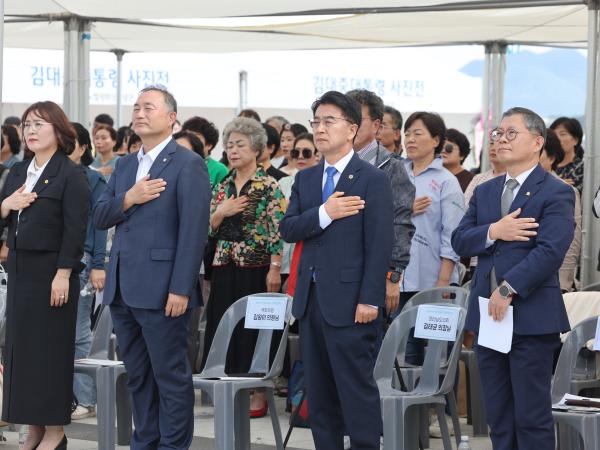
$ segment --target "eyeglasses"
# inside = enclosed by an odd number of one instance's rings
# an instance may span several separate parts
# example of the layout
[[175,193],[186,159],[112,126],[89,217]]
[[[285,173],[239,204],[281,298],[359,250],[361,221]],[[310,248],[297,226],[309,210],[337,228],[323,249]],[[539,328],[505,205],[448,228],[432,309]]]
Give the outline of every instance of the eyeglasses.
[[382,124],[380,125],[380,129],[390,129],[394,131],[398,129],[398,128],[393,127],[395,126]]
[[346,121],[352,124],[352,122],[346,118],[340,117],[329,116],[321,118],[316,118],[312,120],[309,120],[309,124],[313,130],[318,129],[321,124],[324,124],[325,128],[329,128],[334,125],[339,121]]
[[48,125],[52,123],[36,120],[36,121],[30,122],[25,122],[21,125],[21,129],[24,134],[29,128],[36,132],[38,132],[44,125]]
[[504,136],[506,140],[510,142],[515,140],[519,134],[523,133],[527,134],[531,134],[535,136],[540,136],[539,134],[533,133],[526,131],[520,131],[510,128],[506,131],[499,128],[495,128],[490,134],[490,138],[491,142],[497,142]]
[[453,152],[454,151],[454,147],[452,144],[448,143],[442,148],[442,152],[449,154]]
[[290,150],[290,155],[291,159],[298,159],[301,154],[303,159],[308,159],[312,158],[314,153],[317,153],[312,150],[313,149],[307,148],[303,148],[299,149],[293,148],[295,149]]

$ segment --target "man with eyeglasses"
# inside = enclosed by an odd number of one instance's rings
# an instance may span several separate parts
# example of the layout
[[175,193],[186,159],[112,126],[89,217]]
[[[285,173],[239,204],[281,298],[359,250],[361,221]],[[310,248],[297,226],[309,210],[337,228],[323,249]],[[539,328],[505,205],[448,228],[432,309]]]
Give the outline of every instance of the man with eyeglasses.
[[480,311],[498,321],[504,320],[509,305],[513,306],[513,333],[510,351],[506,354],[479,345],[477,351],[487,417],[494,450],[555,450],[555,439],[550,394],[554,354],[560,345],[559,334],[570,329],[560,288],[558,272],[574,235],[574,193],[571,187],[545,171],[538,163],[547,131],[543,120],[534,112],[524,108],[512,108],[504,113],[499,127],[492,132],[491,139],[495,142],[498,160],[505,166],[507,173],[482,184],[475,189],[466,214],[452,235],[452,246],[463,257],[478,256],[478,266],[472,281],[465,329],[479,333],[479,297],[489,298],[488,311]]
[[403,152],[402,145],[402,131],[403,119],[400,111],[390,106],[385,105],[384,110],[383,119],[380,127],[377,133],[377,139],[387,150],[400,156]]
[[281,237],[288,242],[303,242],[294,297],[293,314],[299,321],[300,341],[305,369],[311,427],[316,450],[342,450],[344,432],[349,433],[353,450],[379,450],[382,427],[379,393],[373,375],[376,353],[375,349],[385,296],[385,276],[390,261],[393,231],[393,205],[390,184],[384,173],[361,159],[353,150],[353,142],[361,121],[360,104],[340,92],[329,91],[312,104],[314,142],[323,159],[318,165],[301,171],[296,175],[287,212],[280,225]]
[[394,206],[394,237],[392,252],[386,277],[386,311],[389,317],[398,309],[400,294],[400,284],[402,275],[410,260],[410,251],[412,238],[415,232],[415,227],[412,221],[412,207],[415,197],[415,187],[411,182],[404,166],[394,153],[385,148],[376,138],[384,117],[384,105],[382,99],[372,92],[364,89],[357,89],[348,92],[346,95],[355,100],[361,105],[361,113],[362,121],[354,142],[354,149],[361,158],[384,171],[391,183]]
[[104,292],[104,303],[109,306],[121,353],[127,372],[135,428],[131,444],[131,449],[188,449],[192,443],[194,420],[193,412],[194,398],[191,369],[187,354],[187,326],[192,309],[201,305],[202,299],[199,287],[199,272],[208,230],[211,193],[207,167],[202,157],[178,145],[172,137],[172,128],[177,116],[177,102],[164,86],[156,85],[143,88],[134,104],[132,117],[133,129],[142,140],[142,149],[119,159],[109,182],[97,204],[95,212],[95,225],[102,230],[116,226]]

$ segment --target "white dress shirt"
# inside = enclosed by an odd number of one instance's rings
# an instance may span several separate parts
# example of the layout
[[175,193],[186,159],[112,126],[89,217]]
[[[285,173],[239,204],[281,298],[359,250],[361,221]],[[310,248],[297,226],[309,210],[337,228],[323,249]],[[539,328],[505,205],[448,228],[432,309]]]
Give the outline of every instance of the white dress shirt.
[[143,146],[139,150],[137,155],[139,164],[136,175],[136,182],[137,182],[146,176],[149,172],[152,165],[158,156],[167,145],[172,139],[172,136],[170,136],[164,140],[151,150],[146,153]]
[[[326,160],[324,162],[324,167],[322,181],[322,189],[324,188],[327,178],[327,168],[331,166],[335,167],[337,171],[333,177],[334,185],[336,187],[342,173],[345,169],[354,155],[354,150],[351,150],[347,155],[342,158],[336,163],[332,165],[328,164]],[[330,225],[333,220],[329,216],[325,210],[324,203],[319,208],[319,223],[321,228],[324,229]]]
[[[31,161],[28,167],[27,171],[27,175],[26,179],[24,192],[31,193],[36,184],[49,162],[51,158],[41,167],[37,167],[34,156]],[[18,220],[22,211],[23,210],[19,210],[18,215]],[[18,227],[17,232],[18,234]]]
[[[502,194],[503,194],[506,188],[506,184],[509,179],[515,179],[518,183],[518,184],[513,191],[513,202],[523,184],[529,176],[537,166],[537,165],[515,177],[511,177],[507,172],[505,176],[504,188]],[[488,232],[486,242],[486,248],[487,248],[494,244],[496,240],[490,239],[489,229],[488,227]]]

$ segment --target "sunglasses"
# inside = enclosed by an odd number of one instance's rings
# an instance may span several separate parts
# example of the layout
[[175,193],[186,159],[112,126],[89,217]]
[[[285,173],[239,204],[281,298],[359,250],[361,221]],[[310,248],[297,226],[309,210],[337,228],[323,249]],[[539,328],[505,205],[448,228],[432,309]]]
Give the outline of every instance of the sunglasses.
[[453,152],[454,151],[454,147],[452,144],[448,143],[443,147],[442,152],[449,154]]
[[294,149],[290,150],[290,157],[293,159],[298,159],[301,153],[303,159],[311,159],[314,153],[312,149],[308,148],[303,148],[301,149]]

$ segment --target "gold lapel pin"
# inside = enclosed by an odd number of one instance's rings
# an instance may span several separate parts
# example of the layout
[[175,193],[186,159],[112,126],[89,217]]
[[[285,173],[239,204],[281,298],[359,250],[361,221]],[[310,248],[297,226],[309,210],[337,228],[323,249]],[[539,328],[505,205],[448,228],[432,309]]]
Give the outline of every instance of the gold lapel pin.
[[48,179],[45,179],[44,182],[46,184],[50,183],[49,182]]
[[525,195],[527,196],[530,196],[531,193],[528,191],[528,193],[527,191]]
[[353,174],[351,174],[347,177],[350,179],[353,179],[354,178]]
[[165,158],[164,157],[163,162],[167,162],[167,158]]

